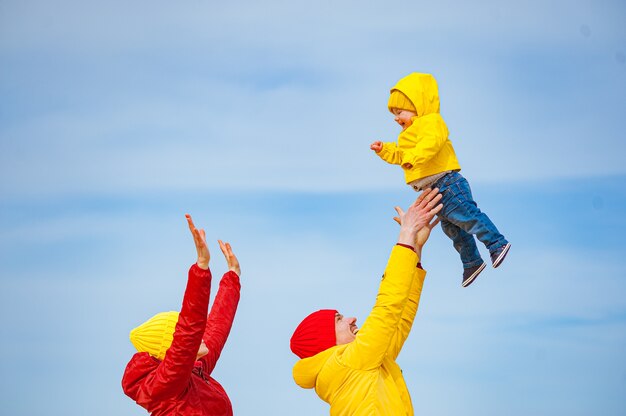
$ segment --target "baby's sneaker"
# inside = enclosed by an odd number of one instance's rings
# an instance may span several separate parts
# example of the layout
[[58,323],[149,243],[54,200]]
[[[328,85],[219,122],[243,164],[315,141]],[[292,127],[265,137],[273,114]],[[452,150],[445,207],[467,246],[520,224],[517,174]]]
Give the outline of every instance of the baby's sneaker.
[[468,268],[464,268],[462,286],[465,287],[469,286],[483,270],[486,266],[486,262],[482,262],[480,265]]
[[506,256],[512,244],[508,243],[504,245],[493,251],[490,255],[493,267],[496,268],[500,265]]

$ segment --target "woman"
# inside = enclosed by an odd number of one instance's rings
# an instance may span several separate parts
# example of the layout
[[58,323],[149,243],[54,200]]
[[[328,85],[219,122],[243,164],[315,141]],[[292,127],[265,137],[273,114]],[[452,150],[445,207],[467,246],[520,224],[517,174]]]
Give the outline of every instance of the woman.
[[122,381],[123,391],[131,398],[153,415],[233,415],[230,399],[220,384],[210,376],[229,334],[240,297],[240,265],[229,243],[218,242],[227,262],[229,270],[221,279],[218,292],[210,312],[207,318],[211,284],[211,274],[209,267],[210,254],[208,249],[204,230],[195,228],[191,216],[185,215],[196,246],[198,261],[189,269],[188,280],[180,312],[165,312],[158,314],[130,332],[130,338],[137,351],[126,367]]

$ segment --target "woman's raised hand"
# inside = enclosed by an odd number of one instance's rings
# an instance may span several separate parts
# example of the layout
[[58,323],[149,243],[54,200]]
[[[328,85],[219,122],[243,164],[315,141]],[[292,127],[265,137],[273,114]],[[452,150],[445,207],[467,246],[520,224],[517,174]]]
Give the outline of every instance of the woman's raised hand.
[[226,260],[229,270],[235,272],[239,277],[241,274],[240,266],[237,258],[234,254],[231,246],[228,242],[224,243],[224,241],[218,240],[219,245],[222,252]]
[[208,267],[210,258],[210,253],[206,242],[206,238],[204,229],[198,229],[196,228],[190,215],[186,214],[185,216],[187,220],[190,231],[193,237],[197,252],[198,257],[197,266],[207,271]]

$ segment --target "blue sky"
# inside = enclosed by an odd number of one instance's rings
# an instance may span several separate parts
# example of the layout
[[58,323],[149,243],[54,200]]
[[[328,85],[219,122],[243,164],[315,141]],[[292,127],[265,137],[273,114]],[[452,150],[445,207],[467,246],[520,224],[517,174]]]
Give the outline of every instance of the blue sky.
[[399,359],[418,414],[515,415],[623,415],[626,411],[626,243],[626,169],[623,140],[626,88],[626,6],[620,1],[440,2],[391,5],[387,2],[163,2],[93,2],[0,1],[0,310],[6,318],[0,332],[0,401],[8,415],[146,414],[121,392],[120,378],[133,349],[127,331],[158,311],[179,309],[187,270],[196,255],[183,218],[188,211],[209,235],[215,283],[226,267],[214,239],[230,240],[242,263],[242,299],[233,330],[214,375],[227,389],[237,415],[320,415],[329,408],[312,391],[299,389],[290,378],[295,356],[288,350],[288,339],[299,320],[315,308],[332,307],[363,320],[373,304],[379,278],[396,235],[393,205],[407,206],[415,195],[404,185],[399,168],[382,163],[368,148],[374,139],[395,140],[398,130],[386,108],[389,87],[411,71],[432,72],[440,82],[441,108],[465,174],[479,204],[514,245],[501,269],[487,269],[471,288],[460,288],[460,264],[450,243],[438,228],[424,252],[427,279],[414,329]]

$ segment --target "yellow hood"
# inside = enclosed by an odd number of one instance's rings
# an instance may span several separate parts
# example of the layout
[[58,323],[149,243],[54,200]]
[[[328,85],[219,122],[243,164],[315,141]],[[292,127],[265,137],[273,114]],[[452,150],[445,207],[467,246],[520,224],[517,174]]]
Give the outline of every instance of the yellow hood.
[[294,366],[292,372],[296,384],[303,388],[309,389],[316,387],[317,378],[320,372],[330,357],[331,358],[336,350],[340,347],[336,346],[325,350],[311,357],[299,360]]
[[440,103],[437,83],[435,79],[431,74],[419,73],[412,73],[401,79],[390,91],[397,90],[401,92],[409,98],[417,110],[417,114],[419,117],[430,114],[439,113],[440,109]]

